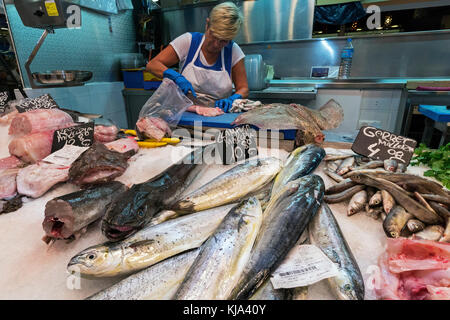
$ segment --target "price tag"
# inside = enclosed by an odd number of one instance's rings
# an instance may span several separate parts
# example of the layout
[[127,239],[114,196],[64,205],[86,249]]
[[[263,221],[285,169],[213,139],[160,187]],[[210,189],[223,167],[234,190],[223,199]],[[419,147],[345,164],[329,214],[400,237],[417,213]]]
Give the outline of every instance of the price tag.
[[274,289],[287,288],[292,288],[311,285],[317,282],[327,278],[333,277],[338,275],[338,270],[336,265],[317,247],[313,245],[296,245],[289,253],[272,275],[271,280]]
[[63,166],[70,166],[82,153],[88,149],[90,148],[88,147],[81,147],[73,145],[67,145],[67,143],[64,147],[57,151],[44,158],[43,161]]
[[406,165],[408,165],[414,153],[414,150],[417,144],[417,141],[406,137],[396,135],[390,132],[369,126],[363,126],[360,130],[351,148],[354,152],[372,159],[379,160],[394,159]]
[[52,147],[52,153],[63,148],[66,145],[71,145],[81,147],[89,147],[93,144],[94,140],[94,123],[92,122],[90,123],[82,124],[77,126],[56,130],[54,133]]
[[218,148],[223,164],[232,164],[258,155],[257,142],[257,134],[255,129],[251,129],[249,125],[239,127],[225,130],[220,132],[216,140]]
[[48,16],[59,16],[59,15],[58,11],[57,6],[54,0],[47,0],[45,1],[45,5],[47,12]]
[[0,92],[0,116],[4,114],[5,113],[7,108],[8,108],[8,102],[12,100],[14,99],[10,96],[10,95],[8,91],[3,91],[5,92]]
[[51,94],[45,94],[35,98],[27,98],[18,106],[17,107],[18,112],[20,113],[27,112],[32,110],[41,109],[47,109],[60,108],[57,104],[50,95]]

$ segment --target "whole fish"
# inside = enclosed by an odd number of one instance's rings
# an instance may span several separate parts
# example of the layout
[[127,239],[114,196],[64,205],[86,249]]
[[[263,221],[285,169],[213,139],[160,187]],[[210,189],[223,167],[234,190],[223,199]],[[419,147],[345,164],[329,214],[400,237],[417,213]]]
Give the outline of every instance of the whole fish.
[[289,157],[284,164],[283,167],[276,177],[274,183],[272,194],[276,193],[284,186],[290,181],[292,181],[309,174],[313,172],[320,164],[326,153],[324,149],[313,144],[310,144],[305,146],[300,147],[291,152]]
[[337,169],[342,162],[344,160],[340,159],[342,160],[329,161],[327,162],[327,166],[326,166],[328,170],[330,170],[332,172],[336,172]]
[[338,203],[351,198],[353,195],[365,189],[365,185],[360,185],[358,184],[342,192],[330,195],[325,195],[323,200],[327,203]]
[[274,176],[281,170],[282,162],[276,158],[271,157],[269,158],[252,160],[236,166],[194,191],[185,196],[169,208],[180,214],[195,212],[235,202],[256,191],[262,188],[273,179]]
[[396,160],[392,159],[388,159],[384,160],[384,169],[388,171],[395,172],[396,172],[398,164],[398,162]]
[[356,167],[352,167],[351,169],[352,171],[355,170],[372,169],[379,168],[384,166],[384,162],[379,160],[375,160],[368,162],[369,163],[362,164]]
[[419,203],[407,195],[403,189],[395,184],[387,180],[379,178],[374,178],[364,174],[359,173],[352,176],[351,177],[352,180],[360,184],[370,185],[379,189],[386,190],[394,198],[396,202],[402,205],[408,212],[412,214],[418,219],[429,224],[440,223],[443,221],[441,217],[435,213],[430,211],[424,207]]
[[343,160],[343,161],[336,171],[337,174],[342,176],[343,175],[350,171],[355,162],[355,158],[354,157],[350,157]]
[[361,190],[352,196],[347,209],[347,215],[350,216],[364,209],[367,202],[367,193],[365,190]]
[[331,186],[325,190],[325,194],[332,194],[341,192],[346,190],[356,185],[356,183],[352,181],[352,180],[348,178],[349,179],[344,179],[343,181]]
[[425,240],[436,241],[440,240],[445,230],[441,225],[431,225],[429,226],[428,226],[423,230],[419,232],[415,233],[411,236],[411,239],[416,240]]
[[382,202],[382,196],[381,191],[377,191],[370,199],[369,202],[369,206],[371,207],[375,207],[381,204]]
[[87,277],[109,277],[131,273],[148,267],[177,254],[200,246],[212,234],[228,211],[224,209],[213,212],[205,211],[171,220],[165,222],[157,225],[144,228],[128,238],[118,242],[108,242],[90,247],[82,251],[73,257],[70,261],[67,268],[69,272],[75,272]]
[[114,201],[108,206],[106,213],[103,218],[101,227],[104,235],[111,241],[117,241],[131,235],[141,229],[151,221],[155,214],[168,205],[190,185],[198,173],[196,170],[202,167],[197,167],[202,155],[202,148],[198,148],[182,159],[180,163],[175,164],[156,176],[143,183],[134,185],[127,191],[116,197]]
[[[361,174],[365,174],[371,177],[376,178],[381,178],[400,185],[406,184],[407,185],[411,185],[415,189],[422,193],[427,193],[445,196],[449,197],[442,185],[436,182],[416,175],[404,173],[396,173],[383,171],[373,170],[362,170],[360,171],[355,171],[347,173],[343,178],[350,178],[355,175]],[[417,189],[419,187],[424,190],[428,190],[428,192],[421,192],[421,190]]]
[[425,230],[425,224],[419,220],[415,219],[409,219],[407,223],[407,227],[410,232],[415,233],[423,230],[424,228]]
[[255,292],[249,299],[250,300],[285,300],[287,299],[289,294],[289,290],[283,289],[274,289],[272,284],[270,280],[270,278],[268,278]]
[[406,211],[402,206],[396,205],[387,215],[385,220],[383,222],[383,228],[387,236],[393,238],[398,238],[400,235],[402,230],[410,219],[412,219],[414,216]]
[[334,216],[327,204],[323,203],[317,214],[313,218],[308,228],[311,243],[319,247],[332,262],[336,264],[340,275],[328,279],[330,287],[338,299],[343,300],[363,300],[365,294],[364,281],[361,272],[348,244],[344,237]]
[[325,169],[322,171],[335,181],[338,182],[338,183],[343,181],[345,179],[336,173],[329,170],[325,168]]
[[185,277],[189,269],[200,252],[200,247],[174,256],[143,270],[131,275],[110,287],[103,290],[85,299],[88,300],[170,300],[173,296]]
[[395,205],[395,201],[391,194],[387,191],[385,190],[381,190],[382,201],[383,203],[383,208],[386,213],[389,214],[391,210],[394,206]]
[[447,205],[450,205],[450,196],[443,196],[432,194],[421,194],[421,195],[424,199],[433,201]]
[[260,203],[254,196],[243,201],[229,212],[215,231],[202,247],[200,253],[189,270],[185,278],[174,296],[175,300],[222,300],[227,299],[239,279],[245,266],[249,259],[251,250],[262,222],[262,212]]
[[79,232],[84,228],[93,222],[99,219],[105,214],[106,208],[113,200],[128,189],[125,185],[117,181],[113,181],[94,188],[90,188],[65,195],[55,198],[47,202],[45,208],[45,217],[42,225],[47,237],[55,239],[67,239],[73,236],[78,237]]
[[445,220],[445,219],[450,218],[450,212],[442,205],[438,203],[433,201],[429,201],[429,204],[441,218]]
[[244,272],[229,298],[236,299],[247,299],[261,286],[271,273],[284,258],[299,238],[318,209],[322,200],[324,192],[324,183],[321,177],[316,175],[309,175],[290,182],[272,198],[263,215],[263,222],[251,253],[250,261],[246,266]]

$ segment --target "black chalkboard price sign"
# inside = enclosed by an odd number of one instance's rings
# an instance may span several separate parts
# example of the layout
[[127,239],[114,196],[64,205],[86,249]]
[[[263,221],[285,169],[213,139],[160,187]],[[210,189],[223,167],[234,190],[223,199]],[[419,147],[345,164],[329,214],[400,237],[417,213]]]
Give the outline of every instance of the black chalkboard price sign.
[[13,99],[8,91],[3,91],[5,92],[0,92],[0,116],[4,114],[7,110],[9,101],[13,100]]
[[72,145],[82,147],[89,147],[93,144],[94,140],[94,122],[91,122],[72,127],[56,130],[54,133],[52,147],[52,153],[62,148],[66,145]]
[[40,109],[46,109],[59,108],[59,107],[50,94],[45,94],[35,98],[27,98],[19,105],[17,107],[18,112],[21,113],[33,110]]
[[418,142],[409,138],[393,134],[393,133],[370,126],[363,126],[360,130],[351,148],[354,152],[372,159],[379,160],[394,159],[406,165],[408,165],[414,153],[414,150]]
[[216,139],[218,146],[217,150],[219,151],[223,164],[232,164],[258,155],[257,142],[257,134],[255,129],[251,129],[249,125],[242,126],[231,129],[227,129],[220,132]]

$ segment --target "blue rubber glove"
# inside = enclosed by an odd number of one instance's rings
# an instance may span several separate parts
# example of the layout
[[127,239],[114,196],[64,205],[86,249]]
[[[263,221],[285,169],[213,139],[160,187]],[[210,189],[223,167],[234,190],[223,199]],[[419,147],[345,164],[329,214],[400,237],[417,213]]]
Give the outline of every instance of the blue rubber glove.
[[237,99],[242,99],[242,95],[238,94],[233,94],[233,95],[225,99],[218,100],[215,102],[215,106],[220,108],[224,110],[224,112],[229,112],[229,111],[232,107],[233,101]]
[[170,79],[175,82],[185,95],[190,91],[191,91],[194,97],[198,97],[197,96],[190,82],[183,76],[179,73],[169,68],[163,72],[163,77],[165,77]]

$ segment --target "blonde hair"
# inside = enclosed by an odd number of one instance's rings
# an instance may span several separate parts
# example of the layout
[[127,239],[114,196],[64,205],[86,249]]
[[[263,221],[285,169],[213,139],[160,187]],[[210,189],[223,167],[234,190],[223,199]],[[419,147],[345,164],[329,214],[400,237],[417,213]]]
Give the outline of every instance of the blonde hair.
[[238,33],[243,22],[243,16],[238,7],[234,3],[230,2],[225,2],[215,6],[211,11],[209,17],[209,27],[212,33],[218,38],[222,40],[232,40]]

